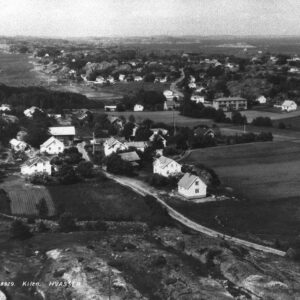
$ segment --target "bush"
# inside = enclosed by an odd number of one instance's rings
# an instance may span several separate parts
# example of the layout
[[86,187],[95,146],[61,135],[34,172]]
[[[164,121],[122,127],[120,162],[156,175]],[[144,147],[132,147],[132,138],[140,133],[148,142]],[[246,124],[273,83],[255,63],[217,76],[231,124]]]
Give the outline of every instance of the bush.
[[26,239],[31,237],[32,235],[32,234],[28,225],[27,225],[22,221],[18,219],[14,221],[13,221],[11,225],[10,231],[13,238],[22,239]]
[[42,221],[38,223],[38,227],[37,228],[38,232],[42,233],[50,231],[49,230],[49,228],[45,225],[46,224]]
[[60,217],[58,222],[59,226],[61,232],[67,232],[76,231],[77,227],[74,219],[70,213],[63,213]]
[[161,188],[165,187],[174,188],[177,186],[178,178],[177,176],[173,176],[165,177],[159,174],[151,174],[147,180],[148,183],[153,186],[157,188]]
[[279,122],[278,127],[280,129],[286,129],[286,127],[285,123],[281,122]]
[[254,120],[253,118],[252,125],[257,126],[272,127],[273,125],[271,119],[268,117],[256,117]]
[[30,184],[31,183],[35,185],[47,185],[55,183],[55,179],[47,174],[41,173],[39,174],[34,174],[29,177]]
[[83,161],[79,163],[77,169],[76,169],[79,175],[85,178],[89,178],[93,177],[94,174],[93,169],[93,164],[91,162],[85,161]]
[[121,159],[121,158],[118,154],[114,153],[109,156],[108,156],[106,161],[107,171],[112,173],[115,174],[121,175],[132,176],[134,175],[134,169],[130,163]]
[[47,218],[48,216],[48,207],[45,199],[43,197],[38,203],[36,206],[39,214],[40,219],[41,218]]
[[80,180],[79,179],[74,170],[72,166],[67,165],[63,165],[58,172],[57,175],[59,182],[63,184],[71,184],[76,183]]

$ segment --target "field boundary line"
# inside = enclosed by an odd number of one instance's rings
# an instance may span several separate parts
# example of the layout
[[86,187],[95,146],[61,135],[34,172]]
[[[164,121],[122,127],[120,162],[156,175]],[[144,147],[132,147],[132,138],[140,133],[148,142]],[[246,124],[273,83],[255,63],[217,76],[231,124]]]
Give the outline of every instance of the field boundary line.
[[227,241],[232,242],[238,245],[245,246],[252,249],[284,257],[286,253],[280,250],[266,246],[265,246],[248,241],[225,234],[204,226],[197,223],[191,220],[180,213],[170,206],[162,199],[156,194],[140,186],[136,183],[130,183],[128,178],[124,178],[104,172],[108,178],[115,180],[116,182],[133,190],[143,196],[149,195],[154,197],[162,206],[166,208],[169,214],[173,219],[186,226],[196,231],[207,235],[211,237],[220,238]]

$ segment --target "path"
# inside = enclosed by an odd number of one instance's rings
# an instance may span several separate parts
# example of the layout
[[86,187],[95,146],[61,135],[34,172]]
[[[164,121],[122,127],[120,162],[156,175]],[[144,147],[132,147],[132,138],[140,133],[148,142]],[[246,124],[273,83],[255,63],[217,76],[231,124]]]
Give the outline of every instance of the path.
[[82,154],[82,158],[86,161],[90,161],[90,158],[86,150],[85,151],[85,147],[86,143],[84,142],[77,144],[77,148],[79,152],[80,153]]
[[181,74],[180,78],[179,78],[175,81],[171,83],[170,88],[170,89],[174,94],[178,94],[182,99],[184,96],[184,94],[180,91],[178,90],[177,85],[178,83],[184,79],[185,75],[182,68],[181,70],[180,68]]
[[167,204],[165,202],[157,193],[152,191],[151,188],[144,183],[136,179],[125,177],[118,176],[110,174],[106,172],[107,177],[112,179],[124,186],[128,187],[143,196],[149,195],[155,197],[160,204],[166,208],[169,214],[173,219],[190,228],[198,232],[203,233],[207,235],[212,237],[219,238],[232,242],[236,244],[267,253],[269,253],[281,256],[285,256],[285,252],[269,247],[261,245],[231,236],[222,233],[206,227],[199,224],[187,218],[183,215],[171,207]]

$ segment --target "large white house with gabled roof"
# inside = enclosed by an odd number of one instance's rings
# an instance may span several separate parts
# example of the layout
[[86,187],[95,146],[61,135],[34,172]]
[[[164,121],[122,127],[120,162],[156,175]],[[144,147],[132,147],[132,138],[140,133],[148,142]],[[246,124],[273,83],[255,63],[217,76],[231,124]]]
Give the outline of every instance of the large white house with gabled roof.
[[65,147],[63,142],[52,136],[53,137],[51,137],[41,145],[40,146],[40,152],[45,153],[52,155],[56,154],[61,153],[63,152]]
[[165,177],[169,177],[170,176],[175,175],[181,172],[181,165],[175,161],[171,159],[164,156],[161,156],[155,160],[153,164],[153,173],[161,175]]
[[207,185],[197,176],[190,173],[185,173],[185,174],[180,180],[178,183],[178,193],[186,198],[190,199],[197,198],[201,198],[206,197],[207,191]]
[[38,173],[44,173],[50,175],[51,175],[52,171],[51,165],[50,162],[50,158],[44,157],[35,157],[33,158],[28,160],[22,165],[21,166],[21,174],[26,175],[32,175]]

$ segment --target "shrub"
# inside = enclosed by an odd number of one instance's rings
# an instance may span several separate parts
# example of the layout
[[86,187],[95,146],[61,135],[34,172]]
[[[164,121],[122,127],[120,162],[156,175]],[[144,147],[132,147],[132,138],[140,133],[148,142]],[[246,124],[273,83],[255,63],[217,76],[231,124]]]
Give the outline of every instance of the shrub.
[[59,226],[61,232],[68,232],[75,231],[77,228],[76,224],[74,219],[70,213],[63,213],[60,217],[58,222]]
[[38,227],[37,228],[38,232],[42,233],[44,232],[48,232],[49,230],[49,228],[45,225],[46,224],[42,221],[38,223]]
[[280,129],[286,129],[286,127],[285,123],[281,122],[279,122],[278,127]]
[[77,171],[79,174],[81,176],[85,178],[89,178],[93,177],[94,174],[93,169],[93,164],[91,162],[83,161],[78,164]]
[[27,225],[22,221],[18,219],[14,221],[13,221],[10,228],[11,234],[13,238],[22,239],[26,239],[31,237],[32,235],[32,234],[28,225]]
[[48,216],[48,207],[45,199],[44,198],[40,199],[40,200],[36,206],[38,211],[39,217],[42,218],[47,218]]
[[254,120],[253,118],[252,125],[257,126],[272,127],[273,125],[271,119],[268,117],[256,117]]

